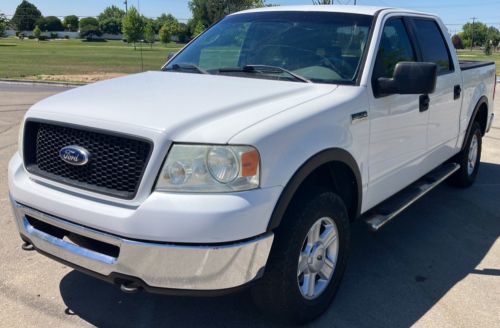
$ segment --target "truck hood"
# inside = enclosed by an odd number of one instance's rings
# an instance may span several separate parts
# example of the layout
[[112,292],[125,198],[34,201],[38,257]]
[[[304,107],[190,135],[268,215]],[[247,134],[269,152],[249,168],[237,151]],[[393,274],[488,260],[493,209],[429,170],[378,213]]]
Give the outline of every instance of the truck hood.
[[164,133],[174,142],[227,143],[234,135],[248,127],[288,109],[334,91],[336,86],[332,85],[278,81],[249,78],[170,72],[148,72],[110,80],[74,89],[48,98],[36,104],[30,109],[30,113],[43,118],[43,112],[51,112],[50,118],[61,114],[61,120],[70,117],[79,117],[112,122],[160,131]]

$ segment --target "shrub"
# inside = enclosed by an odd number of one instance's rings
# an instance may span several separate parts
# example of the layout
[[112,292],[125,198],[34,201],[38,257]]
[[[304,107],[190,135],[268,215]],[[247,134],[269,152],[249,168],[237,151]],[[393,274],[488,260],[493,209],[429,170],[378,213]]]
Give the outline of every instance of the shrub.
[[40,41],[44,41],[48,38],[47,35],[40,35],[39,39]]
[[18,33],[18,37],[21,38],[25,37],[24,36],[24,33]]
[[485,43],[483,51],[486,56],[490,56],[492,53],[492,46],[489,41],[486,41],[486,45]]
[[464,49],[464,44],[462,38],[458,35],[454,34],[452,38],[452,42],[454,46],[455,49]]
[[57,38],[58,37],[58,33],[50,33],[52,39],[53,38]]
[[34,39],[34,35],[31,35],[31,34],[26,37],[31,40],[32,39]]
[[95,36],[99,37],[102,36],[102,32],[99,27],[98,25],[86,25],[86,26],[80,29],[80,31],[79,35],[81,38],[85,38],[89,41],[92,40],[92,37]]
[[69,35],[64,35],[64,39],[69,39]]
[[86,40],[82,40],[82,42],[109,42],[105,39],[84,39]]

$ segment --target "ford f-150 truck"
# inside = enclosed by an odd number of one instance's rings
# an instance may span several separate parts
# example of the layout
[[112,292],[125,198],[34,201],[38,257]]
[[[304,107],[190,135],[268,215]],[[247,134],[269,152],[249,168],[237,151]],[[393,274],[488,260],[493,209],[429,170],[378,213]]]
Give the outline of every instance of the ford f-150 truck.
[[482,138],[491,126],[496,73],[493,62],[459,62],[446,29],[441,20],[434,15],[400,9],[351,6],[300,6],[263,8],[239,12],[225,17],[169,58],[160,71],[137,74],[79,88],[48,98],[34,105],[26,114],[19,133],[19,150],[9,163],[9,188],[14,216],[26,250],[33,250],[96,277],[121,286],[124,292],[144,291],[178,295],[213,296],[250,288],[257,305],[264,311],[286,322],[300,324],[314,319],[327,309],[338,289],[345,270],[349,251],[351,222],[360,219],[374,232],[423,195],[448,177],[459,187],[471,186],[479,172]]

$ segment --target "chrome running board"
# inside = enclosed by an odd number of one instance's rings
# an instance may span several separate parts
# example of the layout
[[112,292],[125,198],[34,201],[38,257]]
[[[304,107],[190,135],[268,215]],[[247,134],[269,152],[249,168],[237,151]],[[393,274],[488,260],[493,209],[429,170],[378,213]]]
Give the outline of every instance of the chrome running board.
[[434,170],[385,201],[375,207],[367,213],[363,215],[365,218],[364,220],[368,229],[374,232],[378,230],[388,222],[428,192],[430,191],[442,182],[460,168],[460,165],[455,163],[446,163]]

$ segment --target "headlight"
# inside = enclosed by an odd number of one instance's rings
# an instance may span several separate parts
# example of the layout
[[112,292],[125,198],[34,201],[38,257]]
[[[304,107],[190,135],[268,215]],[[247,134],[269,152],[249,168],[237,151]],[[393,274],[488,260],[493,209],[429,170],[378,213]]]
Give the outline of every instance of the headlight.
[[240,191],[254,189],[259,187],[259,153],[254,147],[246,146],[218,146],[196,145],[174,145],[168,154],[167,159],[161,171],[155,189],[159,191],[194,192],[223,192]]
[[23,157],[23,143],[24,125],[24,119],[21,123],[19,131],[18,140],[18,152],[22,159]]

